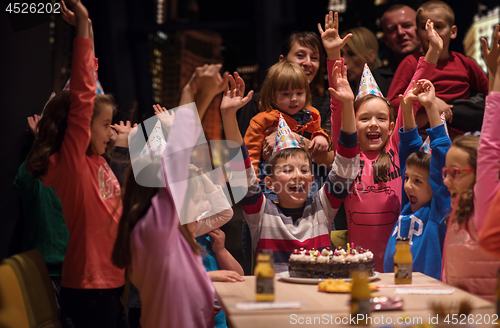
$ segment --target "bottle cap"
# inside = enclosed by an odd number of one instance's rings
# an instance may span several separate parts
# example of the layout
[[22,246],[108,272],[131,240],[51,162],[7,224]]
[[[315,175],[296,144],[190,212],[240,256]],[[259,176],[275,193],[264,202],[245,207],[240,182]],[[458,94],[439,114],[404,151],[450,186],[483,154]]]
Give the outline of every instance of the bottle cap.
[[409,240],[409,238],[405,237],[398,237],[397,236],[396,241],[400,242],[398,241],[404,242],[408,242]]

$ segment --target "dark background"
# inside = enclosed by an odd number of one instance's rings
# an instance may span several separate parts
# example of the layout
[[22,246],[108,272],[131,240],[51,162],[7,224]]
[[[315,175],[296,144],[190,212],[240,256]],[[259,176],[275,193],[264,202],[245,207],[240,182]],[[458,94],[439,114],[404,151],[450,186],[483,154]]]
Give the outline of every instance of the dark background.
[[[119,107],[118,119],[126,118],[132,108],[136,107],[152,114],[151,77],[149,73],[148,35],[158,30],[166,33],[186,29],[210,30],[220,33],[223,39],[222,53],[224,62],[224,69],[232,72],[239,66],[259,64],[259,79],[264,77],[266,69],[278,60],[283,39],[293,31],[317,31],[317,23],[324,23],[324,16],[327,12],[328,0],[252,0],[244,1],[224,0],[218,1],[200,0],[178,1],[178,19],[159,25],[155,23],[155,1],[110,0],[84,1],[94,25],[96,55],[99,59],[99,77],[105,91],[114,95]],[[68,77],[55,74],[52,68],[63,63],[69,67],[71,55],[69,42],[67,47],[51,46],[49,42],[51,28],[49,15],[6,15],[7,2],[1,2],[0,23],[0,75],[0,121],[3,125],[1,130],[0,203],[0,259],[18,252],[23,226],[18,218],[20,213],[19,200],[12,184],[18,168],[29,150],[31,140],[26,133],[26,117],[40,112],[53,89],[61,88],[61,81]],[[375,7],[372,0],[347,0],[347,13],[342,14],[341,30],[361,25],[378,32],[377,20],[389,5],[395,3],[405,3],[416,9],[422,1],[394,1]],[[478,1],[447,1],[455,11],[459,37],[451,43],[451,50],[463,52],[462,41],[474,14],[478,12]],[[56,18],[57,28],[65,30],[61,33],[71,40],[73,32]],[[491,9],[498,4],[498,0],[482,0],[482,4]],[[238,242],[237,236],[232,242]]]

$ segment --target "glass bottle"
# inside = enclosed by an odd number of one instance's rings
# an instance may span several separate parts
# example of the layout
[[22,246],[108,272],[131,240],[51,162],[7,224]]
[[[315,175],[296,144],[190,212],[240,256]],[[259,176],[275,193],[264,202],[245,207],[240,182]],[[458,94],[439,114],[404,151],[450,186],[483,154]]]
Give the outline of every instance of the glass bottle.
[[356,270],[352,271],[350,276],[352,280],[351,297],[351,317],[355,317],[354,322],[358,325],[368,325],[371,309],[370,300],[371,296],[370,289],[368,284],[369,280],[368,273],[366,270]]
[[405,238],[398,237],[397,239],[396,250],[394,256],[394,270],[395,284],[412,284],[412,256],[410,248],[409,239]]
[[254,270],[254,274],[256,277],[256,301],[273,302],[275,298],[274,291],[274,279],[275,271],[273,267],[273,250],[262,250],[257,256],[257,264]]

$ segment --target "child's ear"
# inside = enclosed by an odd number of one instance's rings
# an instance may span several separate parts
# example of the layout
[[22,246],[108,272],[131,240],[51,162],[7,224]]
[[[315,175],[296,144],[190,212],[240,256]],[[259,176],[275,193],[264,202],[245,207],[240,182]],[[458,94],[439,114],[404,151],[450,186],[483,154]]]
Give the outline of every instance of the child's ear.
[[279,62],[281,62],[285,61],[285,57],[281,54],[279,57]]
[[451,39],[455,39],[457,36],[457,26],[455,25],[454,24],[451,28],[452,33],[451,35]]
[[389,127],[389,131],[390,130],[388,135],[391,136],[393,134],[394,130],[395,123],[393,122],[391,122]]
[[275,189],[274,185],[273,181],[274,182],[272,178],[268,176],[266,176],[265,179],[265,183],[267,188],[271,190],[274,190]]

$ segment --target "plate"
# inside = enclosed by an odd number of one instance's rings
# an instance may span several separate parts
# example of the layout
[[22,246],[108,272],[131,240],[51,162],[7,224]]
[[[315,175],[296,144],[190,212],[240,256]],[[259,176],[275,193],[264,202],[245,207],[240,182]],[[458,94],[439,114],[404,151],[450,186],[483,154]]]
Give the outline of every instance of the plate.
[[[329,279],[327,278],[309,278],[291,277],[289,276],[289,272],[284,272],[277,275],[280,276],[280,280],[286,282],[302,284],[317,284],[322,281]],[[375,271],[373,276],[369,277],[369,280],[372,281],[376,279],[380,276],[380,273]],[[338,280],[342,279],[346,281],[351,281],[351,279],[349,278],[340,278],[334,280]]]

